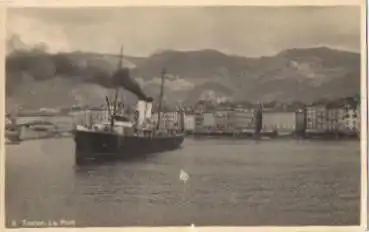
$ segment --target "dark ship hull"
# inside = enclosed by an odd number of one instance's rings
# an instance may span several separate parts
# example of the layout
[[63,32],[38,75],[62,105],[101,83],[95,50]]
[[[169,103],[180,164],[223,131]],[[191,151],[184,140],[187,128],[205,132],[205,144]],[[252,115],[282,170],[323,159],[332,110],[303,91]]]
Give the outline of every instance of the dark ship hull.
[[77,164],[85,161],[94,160],[123,159],[131,159],[145,156],[150,154],[179,149],[184,140],[184,135],[150,136],[118,135],[113,133],[84,131],[75,131],[75,156]]

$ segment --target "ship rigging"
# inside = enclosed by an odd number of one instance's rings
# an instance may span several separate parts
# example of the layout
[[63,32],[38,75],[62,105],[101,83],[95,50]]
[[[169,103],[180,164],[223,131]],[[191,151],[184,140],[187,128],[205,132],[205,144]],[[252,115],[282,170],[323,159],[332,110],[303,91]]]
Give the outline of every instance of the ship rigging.
[[[74,137],[76,146],[76,162],[77,164],[86,159],[111,158],[130,158],[142,155],[178,149],[184,141],[184,110],[177,111],[179,123],[176,123],[177,127],[170,129],[171,133],[161,131],[162,103],[164,92],[164,82],[166,70],[162,69],[161,77],[160,95],[158,105],[158,119],[155,125],[151,123],[147,128],[147,122],[152,122],[152,107],[153,99],[145,95],[139,86],[129,75],[129,70],[123,67],[123,48],[122,46],[119,58],[118,69],[111,78],[114,83],[114,99],[112,106],[108,97],[106,97],[107,110],[109,121],[108,123],[100,122],[95,124],[89,128],[77,126]],[[137,116],[132,122],[127,115],[124,114],[124,110],[120,109],[118,115],[118,98],[120,85],[135,94],[138,98],[137,109]]]

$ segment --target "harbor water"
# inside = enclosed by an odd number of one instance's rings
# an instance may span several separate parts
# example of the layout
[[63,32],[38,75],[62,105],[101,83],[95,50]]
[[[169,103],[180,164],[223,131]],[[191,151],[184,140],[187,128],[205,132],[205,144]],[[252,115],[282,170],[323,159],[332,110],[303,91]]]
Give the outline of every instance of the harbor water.
[[25,226],[25,221],[65,221],[64,226],[86,227],[123,226],[188,226],[192,224],[199,226],[219,225],[236,226],[277,225],[281,226],[304,225],[358,225],[360,212],[360,152],[359,141],[324,141],[274,140],[264,141],[217,139],[186,139],[181,149],[154,155],[142,160],[87,165],[78,167],[74,163],[74,143],[72,138],[25,141],[17,145],[6,145],[6,222],[8,227]]

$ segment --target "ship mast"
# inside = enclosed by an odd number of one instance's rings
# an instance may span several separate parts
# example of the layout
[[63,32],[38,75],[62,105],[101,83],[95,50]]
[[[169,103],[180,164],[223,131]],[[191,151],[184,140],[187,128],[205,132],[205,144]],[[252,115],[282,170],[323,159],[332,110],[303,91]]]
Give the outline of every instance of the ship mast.
[[263,110],[264,106],[262,101],[259,101],[259,106],[256,112],[256,120],[255,131],[255,135],[259,136],[261,132],[262,128],[262,124]]
[[[110,123],[111,127],[111,131],[113,129],[114,125],[114,119],[116,115],[117,106],[118,94],[119,90],[119,86],[117,85],[116,84],[115,91],[115,95],[114,100],[113,111]],[[123,46],[121,46],[121,49],[119,57],[118,67],[118,71],[123,68]]]
[[158,115],[157,128],[155,129],[159,130],[160,127],[161,115],[162,102],[164,91],[164,79],[166,72],[165,68],[164,68],[161,73],[161,81],[160,96],[158,110]]

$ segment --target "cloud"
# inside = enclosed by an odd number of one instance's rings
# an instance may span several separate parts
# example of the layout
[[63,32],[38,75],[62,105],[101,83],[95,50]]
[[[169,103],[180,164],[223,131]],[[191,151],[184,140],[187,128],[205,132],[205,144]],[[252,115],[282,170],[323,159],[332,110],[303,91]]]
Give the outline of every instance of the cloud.
[[[70,51],[69,41],[68,37],[58,25],[53,25],[41,20],[35,18],[19,15],[14,15],[10,14],[7,19],[6,30],[7,35],[6,37],[7,41],[14,40],[16,36],[22,40],[22,44],[18,43],[18,46],[24,47],[34,47],[43,44],[47,47],[48,52],[55,53],[61,51]],[[15,47],[8,47],[8,49],[12,49]]]
[[50,46],[52,50],[77,50],[107,53],[116,53],[120,46],[124,44],[126,54],[137,56],[146,56],[160,49],[186,50],[215,49],[225,53],[247,56],[256,56],[273,55],[285,49],[298,47],[327,46],[355,51],[360,51],[360,7],[351,6],[335,7],[257,7],[246,6],[240,7],[138,7],[78,9],[15,9],[8,11],[9,23],[8,28],[15,30],[22,36],[26,36],[31,43],[44,42]]

